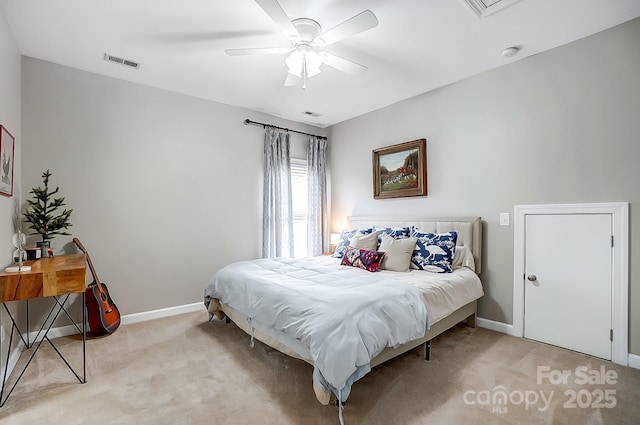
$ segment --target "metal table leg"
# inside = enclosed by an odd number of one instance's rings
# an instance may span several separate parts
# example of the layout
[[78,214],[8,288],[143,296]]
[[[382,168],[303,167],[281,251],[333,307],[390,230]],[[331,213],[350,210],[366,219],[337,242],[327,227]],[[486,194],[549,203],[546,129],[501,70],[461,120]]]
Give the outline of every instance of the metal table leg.
[[[69,298],[70,294],[65,295],[61,303],[57,296],[53,297],[55,301],[33,341],[29,340],[29,328],[27,328],[26,337],[26,341],[13,316],[4,302],[2,303],[11,322],[11,330],[4,367],[4,372],[2,378],[2,384],[0,388],[0,407],[4,406],[7,400],[23,376],[31,362],[39,350],[45,340],[47,341],[62,360],[81,383],[86,383],[86,336],[87,332],[86,325],[86,316],[85,293],[81,293],[82,311],[82,327],[80,328],[71,317],[64,305]],[[82,377],[80,377],[76,371],[65,358],[48,336],[48,334],[61,313],[65,314],[69,320],[82,336]],[[5,393],[9,360],[13,343],[13,337],[16,332],[27,350],[38,342],[30,357],[6,395]],[[28,302],[27,304],[27,315],[28,313]],[[27,316],[27,325],[29,320]]]

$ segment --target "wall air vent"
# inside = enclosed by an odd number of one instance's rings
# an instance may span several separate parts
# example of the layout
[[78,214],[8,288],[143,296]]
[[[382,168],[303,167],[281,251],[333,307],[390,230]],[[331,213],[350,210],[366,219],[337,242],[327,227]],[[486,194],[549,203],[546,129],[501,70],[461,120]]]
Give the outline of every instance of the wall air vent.
[[140,67],[140,64],[136,62],[111,55],[105,52],[104,56],[104,60],[106,61],[115,63],[131,67],[137,69]]
[[511,5],[521,0],[463,0],[479,17],[484,17],[490,15]]

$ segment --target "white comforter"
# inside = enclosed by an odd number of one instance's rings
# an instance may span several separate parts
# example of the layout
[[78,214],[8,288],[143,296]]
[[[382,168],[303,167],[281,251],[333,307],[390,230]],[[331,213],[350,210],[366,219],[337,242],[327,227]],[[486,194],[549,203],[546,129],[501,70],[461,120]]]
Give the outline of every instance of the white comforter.
[[334,392],[342,401],[346,401],[352,383],[370,371],[369,362],[386,347],[393,347],[424,336],[428,326],[427,310],[420,291],[416,287],[391,278],[385,273],[373,273],[351,267],[337,266],[336,261],[317,261],[312,258],[306,259],[275,258],[234,263],[225,267],[214,275],[205,290],[205,303],[208,307],[212,299],[217,299],[244,315],[255,329],[269,329],[286,334],[301,343],[309,352],[299,354],[309,358],[314,365],[314,384]]

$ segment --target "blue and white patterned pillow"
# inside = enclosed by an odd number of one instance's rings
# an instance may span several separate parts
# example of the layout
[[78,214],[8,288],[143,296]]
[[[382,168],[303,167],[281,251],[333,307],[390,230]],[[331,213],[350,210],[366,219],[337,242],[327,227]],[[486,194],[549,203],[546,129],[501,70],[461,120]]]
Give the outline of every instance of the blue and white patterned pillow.
[[362,234],[369,234],[373,231],[373,227],[368,229],[359,230],[357,229],[347,230],[343,230],[341,234],[340,239],[336,246],[336,248],[332,256],[336,258],[343,258],[346,248],[350,245],[350,240],[358,231]]
[[417,238],[416,247],[411,258],[412,268],[440,273],[451,273],[453,260],[457,239],[457,232],[453,231],[439,234],[420,232],[414,230],[411,236]]
[[414,227],[374,227],[375,230],[378,231],[378,249],[382,241],[382,234],[385,233],[395,239],[402,239],[410,237]]

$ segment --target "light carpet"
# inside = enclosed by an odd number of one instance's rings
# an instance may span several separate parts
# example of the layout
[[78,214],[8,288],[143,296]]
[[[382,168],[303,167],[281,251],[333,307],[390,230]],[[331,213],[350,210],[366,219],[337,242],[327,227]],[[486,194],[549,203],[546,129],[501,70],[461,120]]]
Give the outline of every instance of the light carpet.
[[[318,404],[312,389],[312,366],[302,361],[291,358],[258,342],[249,349],[249,337],[234,325],[216,320],[209,322],[205,311],[121,326],[113,335],[87,341],[87,384],[80,384],[52,349],[45,343],[0,413],[0,424],[279,424],[338,424],[337,406]],[[354,385],[344,412],[345,425],[375,424],[640,424],[640,370],[624,367],[567,350],[483,329],[460,325],[433,340],[431,362],[423,361],[423,348],[417,348],[377,367]],[[74,367],[81,367],[81,341],[75,336],[54,340]],[[31,353],[28,349],[22,354],[17,371]],[[9,380],[10,385],[18,374],[14,371]]]

